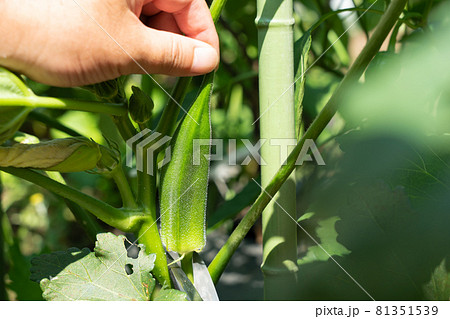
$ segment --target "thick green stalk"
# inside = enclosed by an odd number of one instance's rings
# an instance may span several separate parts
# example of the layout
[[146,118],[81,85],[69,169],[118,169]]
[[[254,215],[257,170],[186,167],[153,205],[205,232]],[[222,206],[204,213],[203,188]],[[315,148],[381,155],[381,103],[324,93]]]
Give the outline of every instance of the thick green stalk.
[[124,141],[126,141],[130,139],[136,135],[138,133],[132,123],[127,113],[126,115],[120,116],[112,116],[112,119]]
[[124,104],[117,104],[89,101],[76,100],[59,98],[48,97],[26,96],[28,97],[8,98],[4,98],[0,99],[0,105],[5,106],[22,106],[32,108],[38,108],[40,107],[54,109],[73,110],[97,113],[104,113],[118,116],[127,114],[127,109]]
[[[294,80],[293,39],[293,29],[294,21],[292,0],[280,0],[274,1],[258,0],[256,24],[258,28],[259,50],[259,73],[260,119],[261,140],[266,140],[261,149],[261,157],[267,164],[261,163],[261,171],[262,185],[266,187],[279,168],[286,159],[289,142],[295,144],[295,137],[294,90],[292,84]],[[297,267],[297,225],[291,221],[296,218],[296,201],[295,178],[291,175],[286,181],[274,198],[292,217],[288,215],[278,206],[273,202],[268,205],[262,215],[263,239],[263,262],[261,267],[264,275],[264,289],[265,299],[272,300],[284,300],[293,295],[289,287],[295,287]]]
[[158,281],[163,287],[171,289],[172,285],[169,273],[167,261],[164,248],[161,241],[156,221],[148,221],[142,225],[136,235],[138,239],[139,243],[144,244],[146,248],[146,253],[152,253],[156,254],[155,266],[152,272],[155,276]]
[[110,205],[83,193],[69,186],[60,183],[35,171],[27,169],[15,168],[10,167],[6,168],[2,167],[0,170],[28,181],[42,187],[55,194],[74,202],[90,212],[98,218],[110,225],[123,231],[134,231],[143,222],[147,219],[143,214],[137,211],[118,209],[111,206]]
[[[156,213],[156,178],[157,164],[156,151],[152,159],[148,159],[147,148],[151,145],[147,145],[142,152],[143,171],[138,173],[138,202],[144,207],[144,211],[149,221],[142,225],[137,234],[140,243],[145,244],[147,253],[152,253],[156,254],[155,266],[153,273],[156,277],[162,286],[171,287],[172,284],[170,278],[167,262],[166,253],[161,240],[157,224]],[[153,174],[149,174],[147,170],[148,160],[153,166]]]
[[326,105],[308,129],[289,156],[286,165],[282,166],[263,191],[221,249],[209,266],[209,271],[214,282],[218,281],[226,266],[239,245],[252,226],[260,216],[262,212],[283,184],[289,177],[296,165],[295,164],[306,139],[316,139],[321,133],[337,111],[344,94],[361,76],[369,63],[379,50],[382,44],[402,12],[407,0],[393,0],[383,16],[380,20],[372,36]]
[[4,301],[8,300],[5,284],[5,250],[5,245],[3,233],[3,216],[4,214],[2,206],[2,182],[0,178],[0,301]]

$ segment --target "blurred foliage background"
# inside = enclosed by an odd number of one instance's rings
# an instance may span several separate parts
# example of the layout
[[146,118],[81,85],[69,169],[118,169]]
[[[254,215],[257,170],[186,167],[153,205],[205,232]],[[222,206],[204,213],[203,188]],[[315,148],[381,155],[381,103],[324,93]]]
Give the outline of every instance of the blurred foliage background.
[[[450,300],[450,284],[448,272],[450,252],[450,117],[450,43],[450,1],[411,0],[397,25],[359,83],[348,94],[339,112],[317,142],[327,166],[308,163],[297,169],[298,216],[300,224],[321,246],[315,242],[299,228],[299,270],[298,298],[310,300],[354,299],[401,300],[419,299]],[[257,31],[254,25],[256,10],[255,1],[229,0],[217,27],[221,41],[221,65],[216,75],[212,107],[213,138],[224,139],[224,161],[212,163],[208,208],[209,249],[216,250],[221,238],[228,235],[261,191],[251,178],[258,178],[259,170],[254,158],[247,165],[230,165],[229,158],[236,158],[239,164],[250,154],[241,140],[248,139],[254,146],[259,136],[258,118],[257,47]],[[3,187],[1,206],[7,294],[9,300],[41,300],[39,286],[29,280],[29,262],[32,256],[73,247],[93,247],[93,243],[61,199],[35,186],[0,172]],[[303,105],[303,127],[307,128],[326,102],[367,40],[389,1],[356,1],[295,0],[295,40],[311,29],[312,39]],[[70,129],[103,144],[110,140],[118,144],[124,157],[125,147],[111,119],[106,115],[38,109],[32,112],[20,130],[42,140],[65,137]],[[261,276],[251,277],[259,256],[246,260],[233,269],[242,280],[227,287],[219,283],[219,298],[237,300],[262,298],[262,286],[251,284]],[[114,183],[106,177],[85,173],[64,174],[67,183],[115,206],[121,206]],[[126,78],[126,93],[130,96],[132,84],[139,86],[152,97],[155,105],[153,123],[154,128],[169,97],[147,76],[133,75]],[[66,89],[50,87],[27,80],[37,95],[95,100],[95,96],[81,88]],[[261,230],[258,222],[246,240],[247,245],[260,245]],[[202,78],[194,78],[191,91],[183,104],[188,109]],[[154,77],[168,92],[174,84],[175,78],[163,76]],[[127,175],[133,180],[137,171],[128,168]],[[349,277],[336,263],[340,264],[354,279]],[[211,258],[208,250],[204,254],[206,260]],[[54,124],[56,119],[65,129]],[[355,280],[367,291],[362,291]]]

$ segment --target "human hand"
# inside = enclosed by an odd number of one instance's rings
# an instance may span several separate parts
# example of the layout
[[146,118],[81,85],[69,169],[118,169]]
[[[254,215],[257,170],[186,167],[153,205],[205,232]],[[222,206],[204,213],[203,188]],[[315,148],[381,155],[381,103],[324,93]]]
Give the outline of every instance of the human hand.
[[2,16],[0,23],[0,64],[42,83],[57,86],[78,86],[96,83],[115,78],[121,75],[138,73],[161,74],[180,76],[189,76],[207,73],[215,69],[219,61],[219,40],[207,5],[204,0],[18,0],[12,1],[0,0],[0,9]]

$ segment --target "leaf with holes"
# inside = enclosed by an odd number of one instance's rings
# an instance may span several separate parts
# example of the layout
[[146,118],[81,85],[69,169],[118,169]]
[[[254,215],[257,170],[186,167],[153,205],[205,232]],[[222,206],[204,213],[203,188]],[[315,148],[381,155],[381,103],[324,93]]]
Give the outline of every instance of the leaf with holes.
[[32,259],[31,279],[40,283],[44,299],[64,301],[73,300],[97,300],[116,301],[149,300],[155,285],[155,280],[150,272],[154,268],[155,254],[147,255],[143,245],[139,245],[140,251],[138,257],[134,259],[127,256],[127,251],[124,245],[125,236],[116,236],[110,233],[97,234],[97,241],[93,253],[86,248],[81,250],[72,248],[64,252],[58,252],[37,257]]

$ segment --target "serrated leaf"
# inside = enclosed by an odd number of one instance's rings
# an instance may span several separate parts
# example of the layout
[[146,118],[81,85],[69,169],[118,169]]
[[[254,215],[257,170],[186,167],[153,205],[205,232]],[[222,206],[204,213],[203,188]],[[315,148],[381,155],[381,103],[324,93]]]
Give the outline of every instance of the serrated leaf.
[[[155,285],[155,281],[150,272],[154,268],[155,254],[147,255],[143,245],[139,245],[140,251],[136,260],[128,257],[124,244],[125,236],[116,236],[110,233],[97,234],[97,240],[94,252],[90,252],[87,248],[81,250],[74,248],[70,249],[65,252],[58,252],[37,257],[32,260],[31,279],[40,282],[44,299],[49,300],[107,300],[112,301],[149,300]],[[133,270],[129,276],[126,271],[126,265]]]
[[425,298],[428,300],[439,301],[450,301],[450,274],[446,268],[446,262],[444,259],[439,266],[435,269],[431,276],[430,280],[424,287]]
[[2,105],[1,99],[6,98],[10,99],[20,97],[33,97],[34,95],[32,92],[24,83],[20,78],[11,72],[5,69],[0,67],[0,144],[7,140],[9,138],[18,130],[25,120],[27,116],[31,111],[31,109],[27,107]]
[[186,297],[186,293],[183,292],[178,290],[172,289],[167,289],[159,292],[157,296],[152,300],[155,301],[187,301]]

